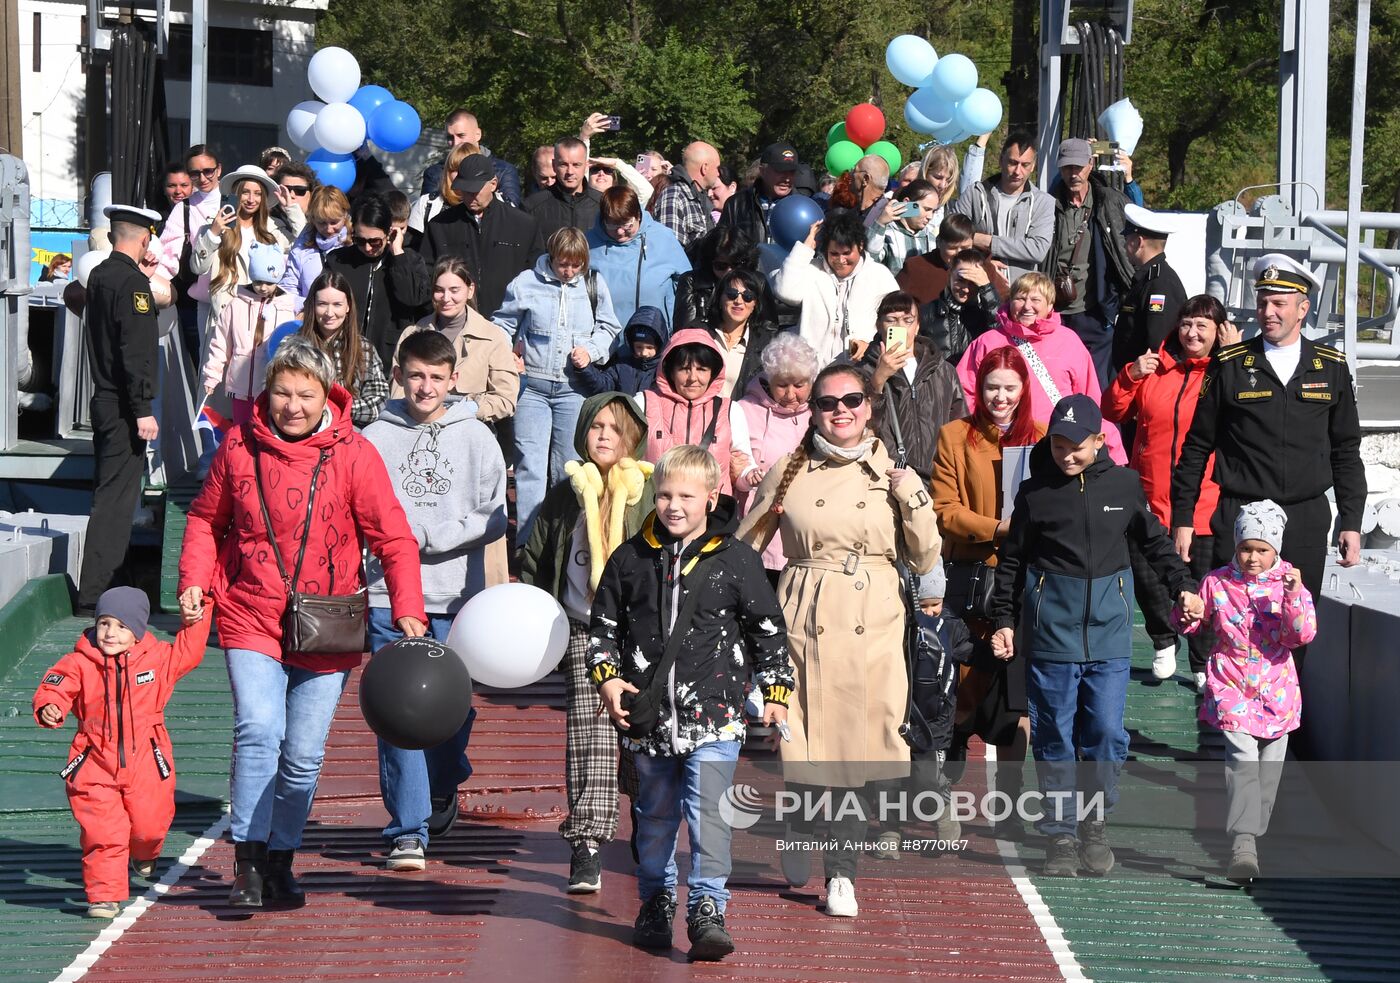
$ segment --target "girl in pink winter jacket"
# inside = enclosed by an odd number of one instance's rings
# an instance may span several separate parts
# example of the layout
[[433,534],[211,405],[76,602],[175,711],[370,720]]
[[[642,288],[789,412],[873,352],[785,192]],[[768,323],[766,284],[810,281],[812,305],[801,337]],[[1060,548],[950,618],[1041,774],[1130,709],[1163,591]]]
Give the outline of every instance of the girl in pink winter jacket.
[[279,289],[286,262],[282,249],[278,245],[255,242],[249,252],[250,285],[237,288],[232,297],[221,309],[211,335],[202,374],[202,380],[206,396],[214,392],[221,383],[232,400],[232,422],[238,426],[251,419],[254,402],[263,389],[267,357],[265,341],[280,325],[296,319],[299,299]]
[[1283,509],[1269,499],[1242,506],[1233,527],[1237,553],[1230,565],[1210,572],[1199,590],[1205,604],[1203,619],[1191,622],[1179,617],[1185,634],[1192,634],[1207,622],[1216,635],[1208,663],[1200,719],[1224,734],[1226,759],[1227,831],[1233,838],[1228,878],[1244,884],[1259,874],[1256,838],[1266,832],[1278,787],[1289,734],[1300,725],[1301,695],[1292,650],[1309,643],[1316,635],[1316,616],[1312,596],[1302,584],[1298,570],[1278,555],[1287,518]]

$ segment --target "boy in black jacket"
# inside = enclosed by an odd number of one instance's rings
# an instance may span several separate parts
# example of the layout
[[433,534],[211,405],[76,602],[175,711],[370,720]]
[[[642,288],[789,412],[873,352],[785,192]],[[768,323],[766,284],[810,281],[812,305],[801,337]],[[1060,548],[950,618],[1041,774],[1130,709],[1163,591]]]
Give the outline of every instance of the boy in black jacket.
[[643,305],[634,312],[623,331],[625,350],[617,352],[607,364],[602,366],[590,361],[580,367],[575,359],[580,391],[587,397],[605,392],[621,392],[630,396],[650,389],[653,385],[661,351],[667,336],[664,315],[658,307]]
[[[1113,464],[1105,451],[1100,410],[1093,398],[1078,393],[1061,399],[1054,410],[1048,432],[1032,453],[1031,475],[1018,489],[1007,538],[1000,550],[991,613],[996,626],[991,645],[997,658],[1012,658],[1017,624],[1028,656],[1027,692],[1033,753],[1038,767],[1045,816],[1036,825],[1051,840],[1044,872],[1050,876],[1077,876],[1081,868],[1099,877],[1110,871],[1116,859],[1107,843],[1104,819],[1066,815],[1076,791],[1088,802],[1102,792],[1104,815],[1116,804],[1118,773],[1130,747],[1123,719],[1130,668],[1133,586],[1127,541],[1135,541],[1188,613],[1204,611],[1189,570],[1176,553],[1169,535],[1148,508],[1137,472]],[[1094,765],[1088,788],[1077,788],[1074,771],[1077,752]],[[1069,793],[1069,799],[1050,798],[1051,793]]]
[[637,534],[613,552],[604,569],[592,608],[588,660],[603,703],[635,757],[640,789],[636,810],[639,893],[644,902],[634,927],[634,944],[648,948],[670,948],[676,901],[675,841],[683,815],[689,830],[692,860],[688,881],[687,917],[691,959],[716,960],[734,950],[724,924],[731,830],[718,814],[719,801],[730,786],[746,731],[745,689],[751,673],[756,674],[765,697],[764,723],[784,726],[794,679],[782,613],[758,553],[732,537],[738,520],[734,500],[719,494],[720,466],[703,448],[683,444],[664,453],[655,469],[656,509]]

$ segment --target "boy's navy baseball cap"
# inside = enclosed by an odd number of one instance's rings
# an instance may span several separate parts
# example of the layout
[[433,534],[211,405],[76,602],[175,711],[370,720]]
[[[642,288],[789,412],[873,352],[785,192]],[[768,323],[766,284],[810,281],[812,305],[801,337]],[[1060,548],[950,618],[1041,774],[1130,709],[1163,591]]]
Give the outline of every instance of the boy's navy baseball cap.
[[1102,416],[1098,405],[1089,395],[1079,394],[1072,394],[1061,399],[1055,406],[1047,433],[1050,436],[1060,435],[1079,444],[1087,438],[1102,432]]

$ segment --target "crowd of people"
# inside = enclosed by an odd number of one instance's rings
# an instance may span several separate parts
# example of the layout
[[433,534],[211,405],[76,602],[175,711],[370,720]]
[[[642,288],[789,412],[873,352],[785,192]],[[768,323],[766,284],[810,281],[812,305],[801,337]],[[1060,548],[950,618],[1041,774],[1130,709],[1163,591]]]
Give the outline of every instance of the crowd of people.
[[[151,789],[150,754],[166,779],[174,763],[155,703],[123,731],[123,675],[159,661],[162,697],[199,656],[215,611],[233,693],[236,754],[232,763],[233,906],[305,901],[293,871],[340,692],[365,653],[407,636],[446,639],[453,615],[472,596],[512,575],[555,596],[566,615],[568,892],[600,890],[601,856],[629,799],[640,896],[636,944],[669,948],[678,900],[674,842],[683,817],[692,837],[687,922],[694,958],[725,956],[729,831],[713,814],[751,728],[772,728],[789,787],[876,794],[912,780],[946,798],[974,735],[1011,763],[1033,751],[1042,792],[1083,789],[1082,760],[1112,809],[1129,740],[1123,724],[1135,597],[1154,647],[1153,675],[1172,678],[1183,634],[1203,719],[1226,732],[1231,766],[1278,760],[1301,719],[1298,673],[1335,519],[1342,564],[1356,563],[1365,484],[1352,382],[1341,354],[1302,336],[1316,279],[1292,258],[1268,254],[1254,268],[1261,336],[1244,343],[1217,300],[1187,296],[1164,256],[1170,225],[1104,176],[1089,140],[1063,140],[1049,193],[1036,186],[1037,143],[1016,129],[1002,139],[998,173],[982,177],[988,134],[959,157],[945,146],[895,175],[874,155],[837,181],[821,180],[788,143],[770,144],[751,168],[732,168],[704,141],[684,146],[674,167],[653,150],[628,162],[591,151],[605,116],[533,154],[526,178],[486,148],[477,118],[462,110],[446,121],[452,146],[413,198],[364,174],[347,195],[277,148],[229,172],[205,144],[168,169],[169,214],[111,209],[113,253],[87,287],[99,484],[78,599],[97,625],[42,682],[34,712],[49,727],[75,711],[83,726],[65,779],[82,828],[90,913],[109,918],[126,897],[125,857],[147,874],[158,857],[172,781]],[[171,282],[195,379],[232,399],[234,427],[211,460],[189,517],[179,572],[182,629],[172,657],[145,632],[147,609],[118,579],[144,442],[154,438],[152,275]],[[379,743],[388,869],[424,870],[429,843],[451,829],[468,775],[471,716],[451,740],[422,752]],[[962,663],[938,747],[912,747],[907,735],[916,637]],[[1115,862],[1104,817],[1043,815],[1047,875],[1108,874]],[[367,645],[290,645],[306,597],[357,597],[367,588]],[[1231,877],[1254,877],[1274,786],[1231,779]],[[824,859],[827,914],[854,918],[861,823],[837,820]],[[826,215],[787,251],[773,240],[772,208],[794,193],[821,200]],[[113,834],[132,788],[161,802]],[[94,667],[117,666],[114,692],[96,695]],[[1020,769],[1003,769],[998,789],[1018,794]],[[796,858],[783,867],[794,885],[810,876]],[[269,348],[274,330],[296,319],[296,334]]]

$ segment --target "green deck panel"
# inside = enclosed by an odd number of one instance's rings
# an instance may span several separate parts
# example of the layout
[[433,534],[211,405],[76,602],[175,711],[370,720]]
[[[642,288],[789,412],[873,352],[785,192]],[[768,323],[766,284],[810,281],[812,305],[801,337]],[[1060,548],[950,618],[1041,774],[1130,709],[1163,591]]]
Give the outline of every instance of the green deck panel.
[[[1261,880],[1247,892],[1228,884],[1223,875],[1229,847],[1225,833],[1208,837],[1185,829],[1133,830],[1130,836],[1114,836],[1110,822],[1110,842],[1118,846],[1118,865],[1107,878],[1051,879],[1038,874],[1044,840],[1034,836],[1021,849],[1033,880],[1087,977],[1102,983],[1189,980],[1347,981],[1400,980],[1400,883],[1364,880]],[[1180,653],[1178,676],[1160,684],[1150,677],[1152,650],[1139,622],[1125,720],[1132,739],[1130,755],[1139,761],[1222,757],[1222,738],[1197,723],[1197,701],[1189,685],[1185,652]],[[1124,802],[1119,813],[1141,811]]]
[[167,488],[161,556],[160,608],[168,613],[177,613],[178,568],[188,509],[200,489],[200,484],[187,481]]

